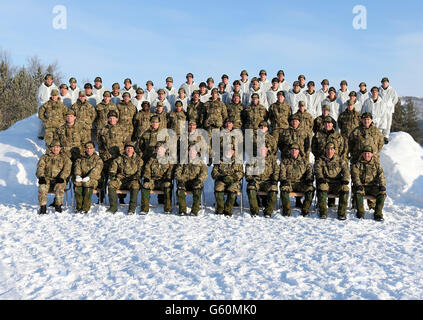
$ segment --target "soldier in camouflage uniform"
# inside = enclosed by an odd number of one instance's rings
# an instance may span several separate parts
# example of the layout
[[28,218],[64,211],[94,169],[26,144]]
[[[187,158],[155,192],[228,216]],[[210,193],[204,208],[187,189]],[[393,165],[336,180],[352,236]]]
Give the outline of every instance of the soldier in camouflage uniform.
[[[257,216],[259,211],[259,198],[265,208],[263,212],[265,217],[271,217],[277,198],[279,174],[280,169],[277,163],[276,158],[267,147],[262,147],[258,152],[264,163],[264,167],[261,173],[260,160],[256,158],[256,162],[252,164],[247,164],[246,169],[247,193],[250,206],[250,214],[253,216]],[[259,196],[257,192],[264,192],[268,194],[265,196]]]
[[157,142],[157,137],[160,130],[160,119],[158,115],[153,115],[150,120],[150,128],[144,132],[142,136],[138,140],[136,149],[138,153],[142,155],[144,163],[148,163],[149,159],[152,157],[155,152]]
[[161,163],[163,158],[166,154],[166,150],[163,146],[163,142],[158,141],[155,147],[154,152],[144,169],[144,176],[141,199],[141,214],[146,214],[149,212],[150,190],[158,190],[163,191],[164,195],[163,194],[164,210],[165,214],[170,214],[172,207],[172,195],[174,172],[174,165],[169,163]]
[[361,122],[359,126],[352,131],[348,139],[349,149],[351,156],[351,162],[352,164],[356,163],[361,155],[363,146],[372,146],[374,156],[378,158],[381,150],[384,144],[383,134],[374,126],[372,119],[372,115],[369,113],[364,113],[361,117]]
[[142,135],[144,132],[150,128],[150,120],[153,114],[150,111],[150,102],[148,101],[143,101],[141,106],[142,110],[137,113],[134,118],[134,129],[132,139],[133,141],[137,141]]
[[363,203],[364,195],[370,195],[376,197],[376,201],[374,215],[374,219],[377,221],[384,221],[382,210],[386,196],[386,182],[383,169],[378,159],[373,154],[373,148],[370,146],[364,146],[362,149],[362,154],[356,163],[351,165],[351,173],[353,185],[352,189],[355,197],[358,218],[364,218],[364,205]]
[[316,133],[312,140],[312,147],[311,145],[313,156],[317,159],[322,156],[324,156],[325,151],[325,147],[328,142],[331,142],[335,144],[335,149],[338,156],[345,159],[347,155],[348,148],[344,141],[344,139],[339,132],[335,131],[334,125],[333,118],[329,117],[324,118],[324,128]]
[[131,101],[131,97],[129,92],[124,92],[122,95],[123,100],[117,105],[118,110],[119,114],[119,125],[123,128],[126,139],[126,140],[130,140],[132,136],[134,128],[133,129],[133,124],[134,118],[137,112],[137,110],[135,106]]
[[295,143],[299,145],[300,151],[300,156],[304,158],[309,159],[309,155],[310,151],[311,143],[309,135],[305,131],[301,129],[300,124],[300,117],[297,115],[291,115],[289,119],[290,125],[287,129],[283,130],[279,136],[279,140],[278,147],[281,152],[281,159],[290,158],[290,148],[291,144]]
[[348,146],[348,142],[349,136],[353,130],[359,126],[360,122],[361,116],[360,112],[356,111],[355,108],[355,104],[352,100],[348,100],[347,103],[347,109],[341,113],[338,119],[338,124],[340,131],[341,134],[344,139],[344,143]]
[[46,147],[50,145],[54,137],[54,133],[58,127],[60,127],[64,122],[66,118],[67,107],[62,103],[59,98],[59,94],[58,90],[54,89],[51,92],[50,100],[41,106],[38,113],[39,117],[43,122],[45,129],[44,138],[46,143]]
[[183,122],[183,126],[185,126],[185,122],[187,121],[187,116],[186,114],[183,110],[183,105],[181,101],[176,101],[175,104],[175,110],[168,114],[168,119],[167,124],[168,128],[174,130],[176,134],[178,137],[180,136],[182,127],[181,126],[181,121]]
[[245,116],[244,125],[245,129],[253,129],[255,134],[256,133],[257,133],[258,128],[261,121],[267,121],[268,119],[268,112],[264,106],[260,104],[259,103],[259,96],[257,93],[253,93],[251,97],[251,102],[250,106],[246,107],[244,112]]
[[73,164],[81,156],[86,136],[82,134],[79,126],[75,116],[75,110],[69,109],[66,114],[66,123],[57,129],[54,135],[54,139],[59,141],[61,145],[62,149],[62,153],[66,154],[72,161]]
[[125,143],[125,149],[124,153],[112,161],[109,171],[110,180],[108,186],[108,191],[110,207],[107,212],[116,213],[117,209],[117,190],[129,190],[130,194],[130,198],[128,214],[134,214],[136,209],[137,203],[138,192],[140,188],[140,180],[142,175],[143,163],[142,159],[135,151],[135,143],[131,141]]
[[226,105],[219,99],[218,89],[214,88],[211,93],[211,97],[209,101],[205,103],[205,106],[203,118],[203,128],[209,132],[209,135],[211,135],[213,129],[221,129],[224,124],[224,120],[228,117]]
[[115,105],[118,105],[120,102],[122,98],[121,92],[120,91],[120,87],[119,83],[115,83],[112,85],[111,100]]
[[[243,165],[235,162],[235,154],[234,147],[222,156],[220,163],[214,165],[211,175],[215,182],[215,187],[214,187],[216,203],[216,214],[224,214],[227,216],[232,216],[232,211],[238,192],[241,192],[241,180],[244,176]],[[224,197],[227,192],[227,196],[226,203]]]
[[303,101],[299,101],[298,106],[298,110],[295,114],[300,118],[300,128],[304,130],[308,133],[311,141],[313,134],[312,128],[313,130],[313,119],[312,115],[308,112],[306,110],[306,103]]
[[282,202],[283,214],[285,216],[291,216],[291,207],[289,194],[292,192],[300,192],[305,194],[305,199],[301,206],[301,211],[303,216],[308,216],[314,192],[313,181],[314,181],[312,167],[308,160],[304,158],[300,155],[300,145],[294,142],[289,148],[290,152],[289,157],[282,160],[280,167],[280,172],[279,176],[281,197]]
[[187,115],[188,121],[193,120],[195,120],[198,128],[202,128],[203,122],[204,105],[200,100],[200,93],[198,90],[194,90],[192,94],[192,98],[187,108]]
[[79,97],[76,103],[72,105],[71,109],[75,111],[75,116],[76,114],[78,124],[84,137],[83,139],[85,142],[91,140],[91,131],[94,121],[96,117],[96,112],[94,108],[86,99],[86,94],[83,90],[79,92]]
[[95,153],[95,145],[93,141],[90,141],[84,144],[85,150],[84,155],[76,161],[74,170],[75,180],[74,184],[75,188],[76,209],[74,213],[88,213],[91,207],[91,202],[93,190],[97,188],[99,179],[100,180],[103,167],[103,162],[99,156]]
[[62,205],[66,186],[66,182],[71,172],[72,162],[65,154],[61,153],[61,149],[60,142],[54,139],[49,146],[51,148],[40,159],[37,165],[36,177],[38,178],[39,187],[38,194],[38,198],[40,206],[40,214],[47,214],[47,196],[49,191],[53,191],[55,194],[55,198],[54,203],[56,212],[62,212]]
[[279,136],[285,129],[289,128],[289,119],[292,113],[291,108],[285,101],[285,92],[280,90],[277,94],[277,101],[270,106],[268,111],[271,128],[271,132],[275,139],[278,144],[279,142]]
[[204,162],[201,159],[196,147],[191,147],[189,151],[189,164],[180,164],[176,165],[175,174],[175,178],[177,185],[177,193],[179,208],[179,214],[183,215],[187,214],[186,199],[185,191],[192,191],[193,195],[193,203],[191,211],[191,214],[198,215],[201,202],[201,195],[204,183],[208,177],[208,169]]
[[234,120],[233,128],[236,129],[243,129],[243,125],[244,109],[243,105],[241,103],[241,96],[240,94],[235,92],[232,96],[232,100],[230,104],[227,106],[227,110],[228,116]]
[[270,134],[268,130],[268,125],[267,121],[262,120],[259,124],[259,128],[257,134],[257,135],[254,135],[253,146],[253,154],[256,154],[257,148],[257,144],[258,136],[260,132],[264,134],[265,142],[265,146],[268,150],[269,154],[273,155],[272,156],[276,155],[278,149],[277,144],[277,142],[273,135]]
[[103,100],[98,104],[97,105],[95,109],[96,111],[96,118],[95,122],[96,128],[96,133],[97,137],[102,128],[106,126],[108,123],[108,115],[109,111],[114,110],[119,114],[117,106],[111,101],[111,95],[110,91],[105,91],[103,94]]
[[336,127],[336,120],[334,119],[329,115],[330,113],[330,106],[328,105],[322,105],[322,115],[319,116],[314,119],[313,128],[313,133],[315,134],[319,131],[324,129],[324,119],[329,116],[330,117],[332,118],[332,121],[334,124],[335,129]]
[[350,175],[347,160],[341,158],[336,154],[335,149],[336,147],[334,143],[330,142],[325,145],[325,154],[316,160],[314,167],[315,174],[317,185],[317,193],[320,217],[321,218],[326,220],[328,212],[327,203],[327,198],[328,194],[339,195],[338,216],[339,220],[346,220],[346,209],[348,201]]
[[159,130],[168,128],[167,127],[167,115],[168,115],[164,110],[164,106],[162,102],[158,102],[156,106],[156,111],[152,114],[155,115],[160,118],[159,126]]

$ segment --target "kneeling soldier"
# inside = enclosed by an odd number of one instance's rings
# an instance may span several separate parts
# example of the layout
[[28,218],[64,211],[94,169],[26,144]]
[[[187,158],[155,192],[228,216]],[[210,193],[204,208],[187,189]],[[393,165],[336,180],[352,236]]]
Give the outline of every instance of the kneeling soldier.
[[305,199],[302,205],[302,216],[309,216],[309,210],[313,197],[314,190],[313,185],[313,174],[311,165],[307,160],[300,156],[300,147],[296,142],[290,145],[290,156],[286,158],[281,162],[279,179],[281,183],[280,186],[281,196],[284,216],[291,216],[291,205],[289,196],[290,192],[300,192],[305,194]]
[[208,171],[207,167],[200,157],[198,152],[195,147],[192,147],[189,152],[189,164],[180,164],[176,166],[175,173],[175,179],[177,182],[177,192],[179,207],[179,214],[183,215],[187,213],[186,202],[186,196],[185,191],[192,191],[193,195],[193,203],[191,211],[191,214],[198,215],[201,201],[201,194],[203,189],[203,185],[208,176]]
[[169,215],[173,207],[171,205],[173,184],[172,183],[174,172],[174,165],[169,163],[161,163],[166,153],[166,150],[163,146],[164,142],[157,142],[156,144],[155,151],[149,161],[145,166],[141,200],[141,214],[147,214],[149,210],[150,190],[159,190],[164,192],[164,212]]
[[53,140],[50,146],[50,150],[44,155],[40,159],[37,165],[36,177],[38,178],[39,187],[38,196],[40,207],[40,214],[47,214],[46,206],[48,193],[51,188],[55,192],[55,197],[54,203],[56,212],[62,212],[62,207],[66,185],[66,181],[70,175],[72,166],[72,162],[65,154],[61,153],[61,147],[59,141]]
[[338,220],[346,220],[346,209],[348,201],[350,175],[348,167],[347,161],[335,154],[335,147],[334,143],[330,142],[325,145],[325,155],[317,159],[314,167],[317,184],[317,193],[320,217],[321,219],[326,219],[328,214],[327,199],[328,194],[332,194],[339,195],[338,214]]
[[363,199],[365,195],[370,195],[376,197],[376,203],[374,215],[374,219],[377,221],[384,221],[382,211],[386,195],[386,182],[383,169],[378,159],[373,154],[373,150],[371,146],[365,146],[362,150],[362,154],[358,162],[351,166],[351,173],[353,184],[353,191],[355,198],[358,218],[364,218],[364,208]]
[[[244,175],[243,169],[243,165],[235,163],[235,151],[231,148],[222,158],[220,163],[214,165],[211,175],[215,182],[216,214],[224,214],[228,216],[232,216],[232,211],[237,195],[237,193],[241,191],[241,184],[240,182]],[[226,204],[224,199],[225,191],[227,194]]]
[[90,209],[93,190],[97,188],[99,179],[101,178],[101,174],[103,167],[103,162],[99,156],[95,152],[95,147],[94,142],[90,141],[84,144],[85,150],[85,154],[80,158],[76,160],[74,172],[75,176],[75,190],[76,208],[75,213],[87,213]]
[[135,142],[127,142],[125,145],[125,149],[124,154],[113,160],[113,161],[109,170],[110,181],[108,187],[110,207],[108,211],[114,214],[117,210],[117,190],[122,189],[130,191],[130,198],[128,214],[134,214],[136,209],[138,192],[140,188],[140,181],[142,173],[143,161],[140,156],[135,153]]
[[[258,159],[254,164],[247,164],[246,169],[246,181],[248,182],[247,191],[250,207],[250,212],[252,216],[257,216],[259,211],[258,197],[261,197],[264,208],[264,217],[271,217],[277,199],[279,172],[279,167],[276,160],[276,156],[272,155],[270,151],[267,147],[262,147],[260,150],[260,155],[264,162],[263,172],[253,172],[260,170],[259,161]],[[257,192],[266,192],[267,196],[258,196]]]

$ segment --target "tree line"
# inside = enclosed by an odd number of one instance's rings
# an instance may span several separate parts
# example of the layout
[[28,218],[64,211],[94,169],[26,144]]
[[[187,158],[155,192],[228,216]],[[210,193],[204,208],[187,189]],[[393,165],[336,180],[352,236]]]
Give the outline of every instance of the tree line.
[[422,120],[419,120],[418,116],[417,111],[411,98],[408,98],[403,105],[399,100],[395,107],[395,111],[393,116],[391,132],[396,132],[401,131],[409,133],[420,145],[423,145],[423,131],[421,127]]

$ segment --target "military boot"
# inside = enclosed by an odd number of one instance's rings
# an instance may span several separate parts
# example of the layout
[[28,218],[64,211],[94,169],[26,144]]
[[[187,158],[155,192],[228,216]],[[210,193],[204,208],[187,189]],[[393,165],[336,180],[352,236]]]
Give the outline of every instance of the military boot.
[[329,198],[327,201],[329,209],[330,208],[335,207],[336,205],[336,199],[334,198]]
[[56,204],[55,207],[55,212],[62,213],[62,205],[60,205]]
[[223,214],[224,208],[224,192],[215,192],[216,206],[216,214]]
[[363,198],[364,198],[363,194],[356,194],[356,206],[357,210],[356,214],[357,218],[361,219],[364,218],[364,213],[365,215],[364,208],[364,202]]
[[296,197],[296,208],[302,208],[302,204],[301,197]]
[[348,193],[344,192],[340,192],[339,197],[338,212],[337,212],[339,221],[340,220],[346,220],[346,209],[348,202]]
[[45,205],[41,205],[43,206],[40,206],[39,214],[47,214],[47,206]]
[[130,199],[128,211],[128,214],[134,214],[136,210],[138,194],[139,189],[133,189],[131,190],[130,191]]
[[93,192],[93,188],[85,188],[85,191],[83,201],[83,205],[82,209],[84,213],[88,213],[91,207],[91,200]]
[[164,212],[169,215],[172,210],[172,202],[171,204],[172,198],[172,192],[171,188],[164,188]]
[[326,219],[328,214],[327,199],[327,192],[323,191],[318,191],[317,196],[318,196],[318,200],[319,214],[321,219]]
[[150,192],[150,189],[146,189],[144,188],[142,189],[141,198],[141,214],[147,214],[149,211]]
[[180,215],[184,215],[187,213],[186,200],[186,195],[184,190],[182,189],[178,189],[177,193],[178,199],[179,209],[179,213]]
[[76,208],[76,212],[80,212],[82,210],[83,204],[83,187],[75,187],[75,192]]
[[289,192],[283,192],[281,193],[282,207],[283,210],[282,215],[285,216],[291,216],[291,207],[289,195]]
[[202,189],[194,189],[193,192],[193,203],[191,211],[191,214],[196,215],[198,215],[200,208],[201,203],[201,199]]
[[303,202],[302,209],[302,215],[305,217],[309,216],[309,212],[310,208],[313,198],[313,191],[309,191],[305,193],[305,198]]
[[274,208],[277,198],[277,192],[270,191],[268,194],[266,202],[266,206],[264,210],[264,216],[270,218],[273,213]]
[[116,189],[112,188],[109,187],[108,192],[110,206],[108,210],[108,212],[113,213],[113,214],[117,212],[117,193]]
[[377,221],[384,221],[382,210],[384,205],[385,197],[385,195],[383,194],[379,194],[376,198],[376,204],[375,208],[374,219]]
[[119,200],[119,204],[125,204],[125,200],[126,194],[119,194],[118,196]]
[[253,217],[254,216],[258,215],[259,211],[259,207],[257,193],[255,189],[252,189],[248,190],[248,196],[250,207],[250,213]]
[[237,193],[233,192],[229,193],[228,193],[225,205],[224,206],[224,215],[227,216],[231,216],[233,215],[232,211],[237,197]]

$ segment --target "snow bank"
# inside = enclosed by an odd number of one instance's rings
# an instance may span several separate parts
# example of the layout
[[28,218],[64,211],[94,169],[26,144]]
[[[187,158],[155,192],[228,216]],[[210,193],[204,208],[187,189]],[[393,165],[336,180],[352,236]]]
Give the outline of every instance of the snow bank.
[[383,147],[380,157],[387,181],[388,196],[398,202],[398,201],[419,206],[423,206],[423,148],[408,134],[404,132],[398,132],[390,134],[390,142]]

